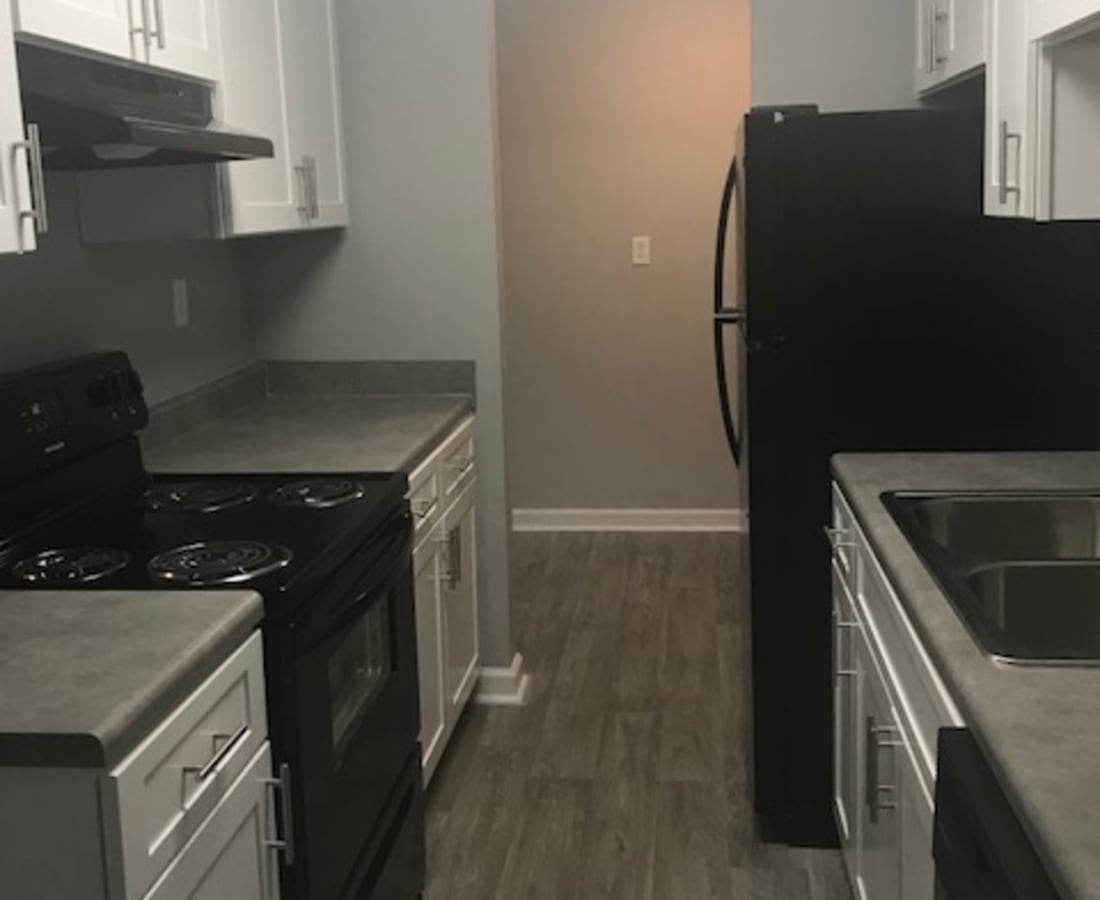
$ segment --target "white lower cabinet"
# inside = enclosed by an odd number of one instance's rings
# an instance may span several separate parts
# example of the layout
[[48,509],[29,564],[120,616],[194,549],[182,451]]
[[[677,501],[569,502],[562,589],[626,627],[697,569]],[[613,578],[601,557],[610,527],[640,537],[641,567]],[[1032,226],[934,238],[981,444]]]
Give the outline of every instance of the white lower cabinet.
[[935,737],[940,727],[955,727],[964,724],[888,584],[839,489],[834,489],[832,586],[833,600],[834,757],[834,811],[848,874],[857,900],[933,900],[935,873],[932,845],[934,811]]
[[[418,675],[420,686],[422,759],[425,784],[431,780],[450,737],[476,685],[480,669],[477,572],[476,459],[473,440],[474,420],[471,416],[446,438],[410,476],[409,496],[416,522],[416,548],[414,552],[415,597],[418,643]],[[455,462],[460,455],[462,467]]]
[[430,780],[442,750],[446,718],[446,706],[443,668],[444,651],[443,640],[443,615],[439,582],[441,547],[434,534],[422,543],[414,554],[415,598],[417,627],[418,675],[420,698],[420,739],[425,780]]
[[471,483],[444,516],[443,530],[440,539],[444,548],[441,584],[446,626],[446,683],[448,701],[455,719],[465,705],[477,680],[479,658],[477,592],[475,481]]
[[267,726],[261,637],[257,631],[234,652],[203,684],[151,731],[127,757],[112,770],[0,768],[0,810],[0,895],[6,900],[273,900],[279,897],[280,828],[276,824],[274,796],[283,783],[273,777]]
[[868,900],[896,900],[900,897],[901,869],[900,836],[898,813],[898,750],[903,748],[896,715],[876,667],[864,632],[864,640],[857,650],[857,668],[860,672],[863,708],[862,727],[857,744],[863,788],[859,822],[860,854],[857,882],[860,896]]
[[267,844],[275,833],[275,820],[270,783],[272,771],[270,746],[266,743],[239,779],[221,799],[209,817],[144,898],[148,900],[279,900],[279,870],[277,856]]

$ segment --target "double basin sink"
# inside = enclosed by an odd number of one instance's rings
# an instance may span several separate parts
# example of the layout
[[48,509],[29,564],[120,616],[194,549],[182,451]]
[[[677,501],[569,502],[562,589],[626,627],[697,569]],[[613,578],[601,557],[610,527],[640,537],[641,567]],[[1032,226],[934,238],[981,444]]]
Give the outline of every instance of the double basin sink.
[[1038,665],[1100,665],[1100,494],[941,494],[894,492],[883,495],[884,502],[981,647],[990,655],[1007,662]]

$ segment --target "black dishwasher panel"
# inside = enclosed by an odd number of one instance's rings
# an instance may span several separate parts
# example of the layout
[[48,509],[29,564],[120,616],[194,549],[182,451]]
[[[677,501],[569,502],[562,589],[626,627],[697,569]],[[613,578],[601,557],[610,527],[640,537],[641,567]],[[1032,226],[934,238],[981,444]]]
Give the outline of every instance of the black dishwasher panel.
[[973,736],[968,729],[944,729],[940,731],[934,842],[937,883],[937,900],[1062,900]]

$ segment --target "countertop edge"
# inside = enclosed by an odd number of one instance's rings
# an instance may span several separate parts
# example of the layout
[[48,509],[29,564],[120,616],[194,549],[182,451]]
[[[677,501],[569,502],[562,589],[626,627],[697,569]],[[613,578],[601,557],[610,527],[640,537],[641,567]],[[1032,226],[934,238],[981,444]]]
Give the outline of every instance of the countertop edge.
[[[1093,885],[1086,887],[1079,883],[1080,867],[1035,820],[1044,816],[1033,809],[1034,805],[1018,783],[1017,774],[1002,758],[1001,753],[981,701],[973,695],[973,688],[960,670],[960,662],[947,653],[926,617],[927,613],[913,601],[908,585],[913,575],[903,567],[916,567],[921,573],[920,592],[934,591],[940,604],[954,617],[974,649],[993,670],[1012,672],[1026,671],[1026,667],[1008,667],[1004,671],[978,648],[948,599],[882,501],[882,494],[892,490],[1003,490],[1012,488],[956,485],[916,486],[909,482],[878,490],[861,482],[869,479],[859,471],[860,462],[872,456],[880,460],[891,456],[909,458],[962,457],[957,454],[922,453],[876,454],[838,453],[830,459],[830,469],[897,596],[963,717],[967,728],[971,731],[1044,864],[1049,876],[1062,896],[1092,900],[1100,897],[1100,887]],[[1066,458],[1075,455],[1070,451],[1056,454]],[[1072,489],[1058,485],[1045,489],[1066,490]]]
[[60,733],[36,734],[0,732],[0,767],[11,768],[112,770],[121,762],[169,715],[199,687],[256,629],[263,619],[263,604],[260,595],[254,592],[242,592],[250,595],[219,623],[216,637],[199,639],[183,653],[175,665],[166,666],[137,703],[120,709],[88,733]]

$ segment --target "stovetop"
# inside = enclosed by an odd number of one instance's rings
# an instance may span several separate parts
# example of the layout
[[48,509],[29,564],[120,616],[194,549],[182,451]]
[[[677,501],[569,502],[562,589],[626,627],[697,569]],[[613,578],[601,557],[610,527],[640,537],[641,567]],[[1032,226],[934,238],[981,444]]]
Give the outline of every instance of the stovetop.
[[332,575],[387,518],[403,509],[406,484],[403,474],[154,476],[150,481],[119,488],[21,537],[0,533],[0,589],[173,589],[234,587],[255,589],[263,595],[268,616],[286,610]]

